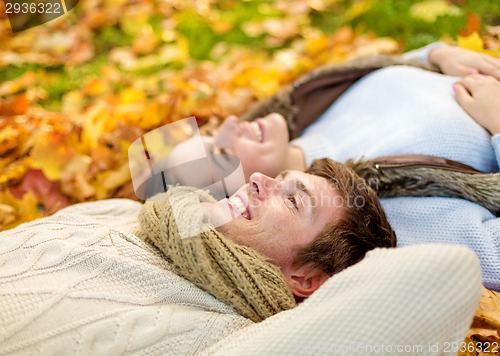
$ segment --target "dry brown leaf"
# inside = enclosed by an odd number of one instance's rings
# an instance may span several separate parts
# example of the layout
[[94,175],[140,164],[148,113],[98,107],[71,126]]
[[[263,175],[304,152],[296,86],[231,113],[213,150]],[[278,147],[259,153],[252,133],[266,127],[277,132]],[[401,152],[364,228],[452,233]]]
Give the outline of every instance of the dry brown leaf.
[[70,201],[66,196],[62,194],[58,183],[48,180],[41,170],[29,169],[20,185],[10,189],[13,195],[18,199],[23,197],[26,193],[31,192],[38,202],[39,210],[47,214],[53,213],[60,209],[69,205]]
[[78,39],[73,45],[69,51],[67,59],[65,62],[66,65],[71,67],[85,62],[91,59],[95,56],[95,52],[93,44],[90,40],[84,40]]
[[500,330],[500,293],[489,290],[483,288],[483,294],[480,301],[478,308],[476,312],[474,320],[473,327],[481,327],[490,329],[495,330]]
[[485,355],[500,354],[500,293],[483,288],[483,293],[474,317],[473,322],[462,347],[464,350],[458,353],[459,356],[478,355]]
[[221,109],[221,116],[225,117],[231,115],[238,115],[242,113],[247,109],[254,98],[252,93],[249,89],[239,88],[231,92],[228,90],[220,90],[217,95],[217,103]]
[[136,38],[133,43],[132,46],[134,53],[139,54],[149,54],[153,52],[157,48],[160,43],[159,38],[155,34],[151,26],[149,25],[143,25],[140,30],[140,34]]
[[79,172],[70,172],[63,175],[61,179],[61,190],[66,196],[70,197],[79,202],[84,202],[95,196],[96,192],[95,188],[90,184],[86,178],[86,174]]

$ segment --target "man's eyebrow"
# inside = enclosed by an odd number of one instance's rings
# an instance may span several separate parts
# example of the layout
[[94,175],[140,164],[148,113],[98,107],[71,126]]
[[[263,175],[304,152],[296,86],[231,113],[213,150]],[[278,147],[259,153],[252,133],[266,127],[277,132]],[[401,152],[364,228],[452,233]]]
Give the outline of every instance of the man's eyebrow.
[[298,189],[304,193],[309,197],[310,203],[312,206],[312,211],[311,216],[313,219],[314,221],[314,217],[316,216],[316,204],[312,204],[311,202],[315,200],[315,198],[313,194],[305,185],[301,180],[295,178],[294,183]]
[[[292,181],[293,183],[297,188],[299,190],[306,194],[309,198],[309,199],[311,203],[314,199],[315,201],[315,196],[313,194],[305,185],[301,180],[297,179],[293,179]],[[278,178],[284,179],[287,175],[290,172],[287,170],[283,170],[275,177]],[[312,204],[312,210],[311,215],[313,219],[313,221],[316,214],[316,204]]]
[[[300,179],[293,179],[292,181],[293,183],[297,188],[299,190],[308,196],[310,202],[314,201],[316,198],[312,192],[306,186]],[[280,172],[279,172],[276,178],[281,178],[281,180],[285,179],[288,173],[288,169],[286,169]],[[316,204],[312,204],[312,210],[311,215],[313,219],[313,221],[316,214]]]

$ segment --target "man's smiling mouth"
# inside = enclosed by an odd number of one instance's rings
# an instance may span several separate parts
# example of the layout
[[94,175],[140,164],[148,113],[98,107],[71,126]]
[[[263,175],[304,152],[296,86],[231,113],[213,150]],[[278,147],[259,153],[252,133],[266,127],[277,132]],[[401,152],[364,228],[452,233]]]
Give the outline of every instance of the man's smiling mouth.
[[238,212],[244,218],[250,221],[251,217],[251,216],[245,205],[240,197],[236,196],[234,196],[229,198],[229,200],[231,204]]

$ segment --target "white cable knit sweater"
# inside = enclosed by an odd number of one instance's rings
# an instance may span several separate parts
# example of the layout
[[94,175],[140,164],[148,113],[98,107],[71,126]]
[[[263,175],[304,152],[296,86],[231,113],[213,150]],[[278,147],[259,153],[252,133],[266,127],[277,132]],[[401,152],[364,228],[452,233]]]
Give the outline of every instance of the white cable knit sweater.
[[305,302],[296,308],[276,315],[256,324],[236,314],[233,310],[187,281],[174,274],[159,252],[133,234],[138,225],[137,214],[141,204],[132,201],[115,199],[71,206],[52,216],[31,222],[0,234],[0,355],[109,355],[132,354],[182,355],[205,354],[230,355],[299,355],[375,353],[439,355],[445,350],[453,351],[453,342],[462,342],[470,324],[481,293],[481,284],[478,260],[471,251],[463,247],[430,245],[386,250],[380,249],[370,252],[362,262],[332,277]]
[[110,355],[136,353],[153,354],[195,354],[238,329],[251,324],[248,320],[236,314],[232,309],[186,280],[174,274],[159,252],[131,233],[138,225],[137,214],[142,204],[127,200],[110,200],[100,202],[75,205],[59,212],[53,216],[28,223],[0,234],[0,354],[23,354],[44,355],[57,354]]

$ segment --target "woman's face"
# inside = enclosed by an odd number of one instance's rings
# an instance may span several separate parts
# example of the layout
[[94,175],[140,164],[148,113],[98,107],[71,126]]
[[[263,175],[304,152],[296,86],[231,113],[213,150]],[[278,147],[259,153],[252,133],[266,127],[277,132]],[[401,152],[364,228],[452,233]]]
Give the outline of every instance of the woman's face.
[[289,136],[286,122],[283,116],[279,114],[271,114],[265,117],[257,119],[251,122],[241,121],[235,116],[228,117],[222,124],[214,136],[214,152],[228,153],[234,155],[240,159],[244,172],[246,181],[248,181],[251,174],[255,172],[259,172],[269,176],[274,177],[279,173],[286,168],[286,162],[288,147]]

